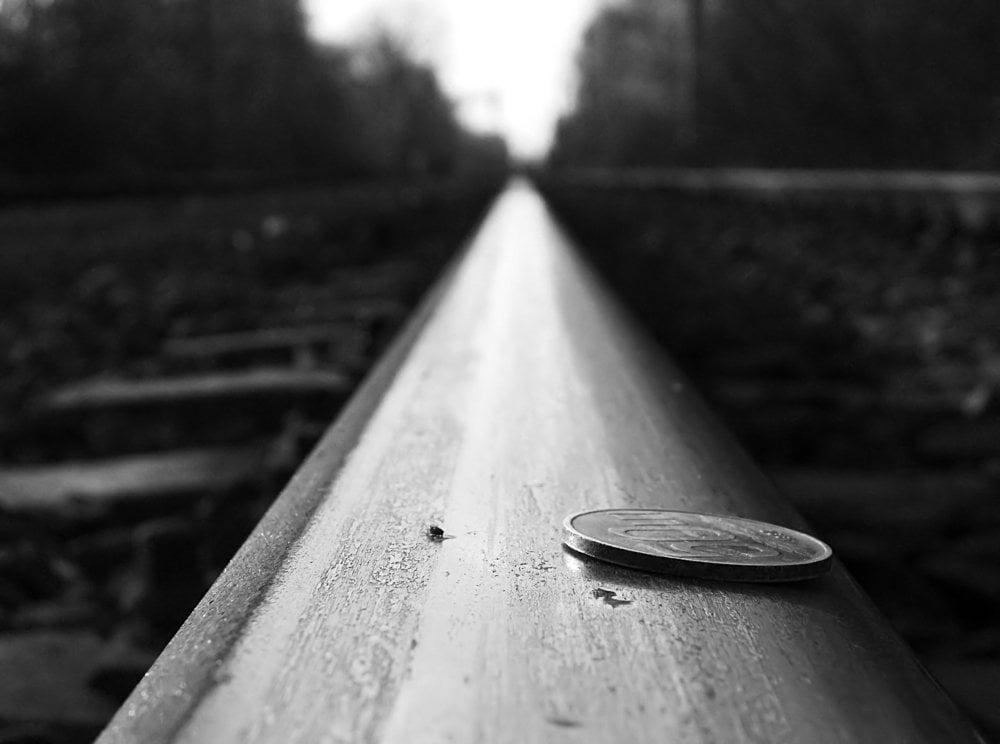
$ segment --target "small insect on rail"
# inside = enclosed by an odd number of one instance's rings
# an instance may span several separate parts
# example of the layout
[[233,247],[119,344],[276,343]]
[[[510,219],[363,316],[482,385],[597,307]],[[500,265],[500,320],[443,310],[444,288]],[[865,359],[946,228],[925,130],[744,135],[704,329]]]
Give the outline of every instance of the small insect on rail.
[[[105,731],[100,742],[166,743],[452,742],[973,742],[977,734],[835,561],[828,574],[808,581],[754,584],[663,576],[582,557],[562,548],[562,522],[568,512],[613,508],[663,509],[745,517],[801,530],[804,524],[697,399],[673,365],[640,333],[581,260],[532,187],[516,182],[499,200],[470,244]],[[427,515],[435,519],[454,539],[435,540]]]

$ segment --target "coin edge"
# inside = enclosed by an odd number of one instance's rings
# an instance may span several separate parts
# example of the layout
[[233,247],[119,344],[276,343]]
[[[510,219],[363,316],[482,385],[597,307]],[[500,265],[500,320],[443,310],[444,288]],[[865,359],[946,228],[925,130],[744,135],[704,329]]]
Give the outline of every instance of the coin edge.
[[[587,509],[567,515],[563,523],[564,533],[563,544],[575,553],[611,564],[658,574],[702,579],[754,583],[780,583],[818,578],[832,569],[833,550],[825,541],[796,529],[768,522],[730,515],[654,508],[626,507],[621,509]],[[757,523],[780,528],[801,535],[822,547],[825,553],[814,560],[792,564],[758,565],[723,562],[710,562],[671,556],[656,556],[613,545],[584,534],[573,526],[572,521],[582,515],[605,511],[630,511],[660,511],[666,513],[692,514]],[[768,575],[761,576],[761,569]]]

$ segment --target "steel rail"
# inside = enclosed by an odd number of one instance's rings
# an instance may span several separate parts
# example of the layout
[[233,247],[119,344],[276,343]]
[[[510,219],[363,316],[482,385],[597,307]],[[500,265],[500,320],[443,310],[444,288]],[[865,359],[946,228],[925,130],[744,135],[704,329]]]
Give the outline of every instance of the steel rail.
[[802,529],[803,522],[715,420],[672,364],[642,335],[581,260],[532,187],[517,182],[503,194],[466,250],[104,732],[99,742],[681,742],[978,742],[974,730],[838,564],[823,578],[788,584],[759,585],[677,579],[582,559],[561,548],[562,519],[570,512],[614,506],[676,508],[762,519]]
[[658,190],[685,193],[726,193],[750,196],[764,200],[812,202],[836,200],[841,202],[871,204],[887,202],[905,211],[913,205],[951,214],[960,223],[975,229],[1000,223],[1000,173],[988,172],[757,169],[751,168],[634,168],[622,169],[578,168],[542,173],[544,180],[555,184],[606,189]]

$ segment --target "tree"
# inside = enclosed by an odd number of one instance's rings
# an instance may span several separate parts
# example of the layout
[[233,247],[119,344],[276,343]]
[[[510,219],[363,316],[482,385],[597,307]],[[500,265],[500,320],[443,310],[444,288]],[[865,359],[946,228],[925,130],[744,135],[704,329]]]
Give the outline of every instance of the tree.
[[432,69],[414,58],[397,38],[383,33],[354,49],[319,47],[308,37],[298,0],[20,0],[0,7],[0,174],[62,173],[116,175],[213,171],[283,173],[308,171],[345,176],[384,174],[444,174],[452,171],[461,146],[458,123]]
[[451,103],[442,92],[436,76],[427,65],[414,61],[404,42],[382,29],[378,29],[356,50],[355,63],[357,102],[367,126],[366,151],[382,173],[397,175],[444,174],[453,168],[459,141],[459,129]]
[[[560,124],[552,162],[600,165],[711,164],[812,167],[887,167],[1000,168],[1000,46],[993,42],[1000,27],[1000,5],[993,0],[886,0],[877,4],[858,0],[742,0],[738,4],[711,0],[624,0],[604,8],[589,28],[579,56],[579,83],[575,110]],[[685,122],[694,122],[694,136],[685,136]]]

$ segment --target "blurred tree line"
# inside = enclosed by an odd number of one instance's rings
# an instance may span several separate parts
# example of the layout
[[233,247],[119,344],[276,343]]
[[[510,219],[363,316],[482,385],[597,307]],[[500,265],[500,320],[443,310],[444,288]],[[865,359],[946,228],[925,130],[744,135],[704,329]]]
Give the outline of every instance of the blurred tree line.
[[618,0],[605,5],[587,31],[578,59],[578,86],[575,110],[561,120],[551,158],[556,165],[623,166],[654,165],[725,165],[729,166],[1000,169],[1000,3],[995,0],[744,0]]
[[501,161],[505,158],[502,142],[468,135],[460,127],[432,69],[414,59],[400,41],[382,32],[351,48],[320,46],[310,39],[298,0],[0,0],[0,177],[63,176],[130,177],[169,174],[240,173],[311,173],[340,177],[422,175],[445,175],[467,166],[470,159]]

